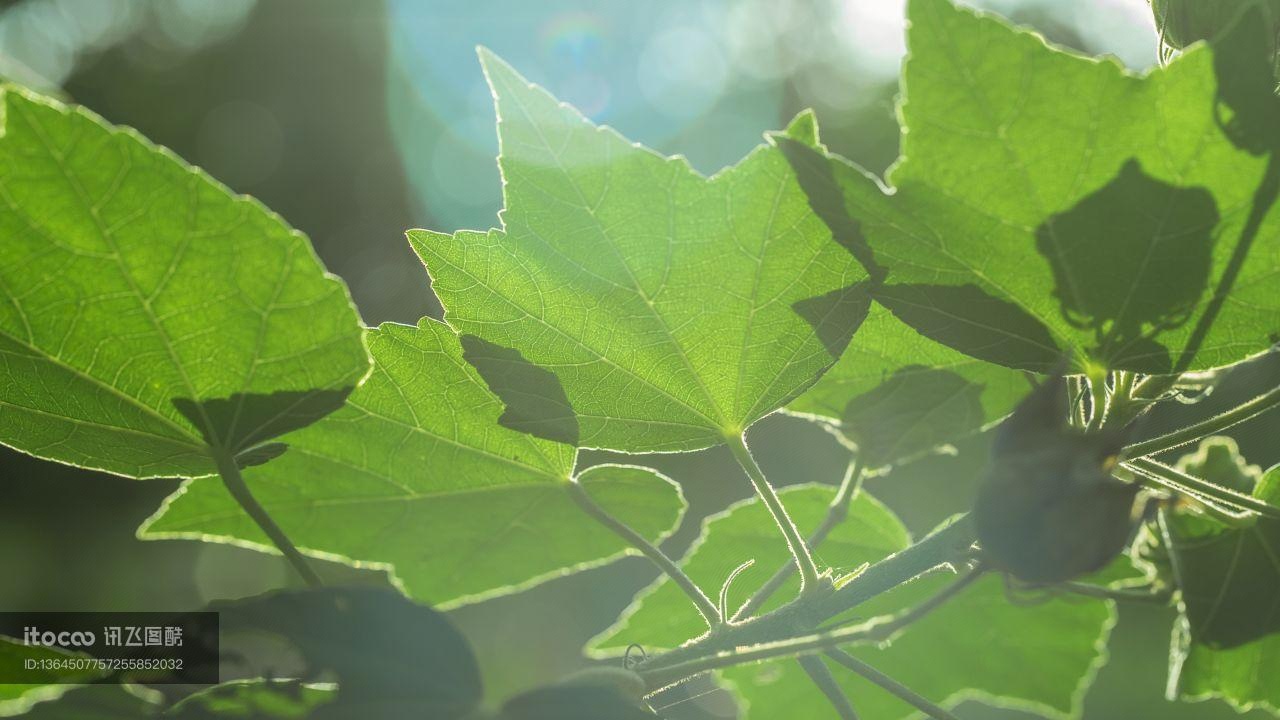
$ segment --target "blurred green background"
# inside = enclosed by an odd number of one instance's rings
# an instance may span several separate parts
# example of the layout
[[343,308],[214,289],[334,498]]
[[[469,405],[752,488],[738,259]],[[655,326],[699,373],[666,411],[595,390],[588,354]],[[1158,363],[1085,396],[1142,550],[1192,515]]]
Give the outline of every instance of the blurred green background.
[[[426,274],[403,238],[405,228],[459,229],[494,226],[500,202],[492,108],[473,50],[482,43],[597,121],[666,153],[682,153],[708,174],[734,161],[802,108],[816,107],[827,145],[877,172],[883,171],[897,155],[896,75],[903,51],[901,0],[696,0],[642,3],[548,0],[0,0],[0,75],[87,106],[112,122],[132,126],[240,192],[253,194],[311,237],[327,266],[348,281],[366,323],[409,322],[439,311]],[[139,542],[133,531],[178,486],[176,481],[137,482],[50,464],[0,448],[0,608],[7,610],[182,610],[293,583],[289,570],[275,557],[228,546],[179,541]],[[586,639],[605,627],[657,571],[635,558],[452,613],[478,649],[493,699],[582,666],[579,650]],[[1085,718],[1236,718],[1223,703],[1174,704],[1163,701],[1171,612],[1124,607],[1109,662],[1086,699]],[[1112,53],[1137,70],[1155,63],[1156,39],[1145,0],[989,0],[980,4],[1037,28],[1055,42],[1092,53]],[[949,454],[926,458],[868,483],[917,533],[968,505],[985,461],[985,438],[979,436]],[[779,416],[762,421],[749,436],[767,473],[783,482],[837,482],[845,465],[844,451],[826,433],[801,420]],[[682,483],[693,509],[667,550],[681,554],[704,516],[751,492],[727,452],[641,458]],[[1280,383],[1280,363],[1265,361],[1240,369],[1203,404],[1164,408],[1145,430],[1152,433],[1243,399],[1261,383]],[[733,718],[733,706],[723,691],[697,686],[657,699],[670,718]],[[1277,417],[1263,417],[1235,431],[1248,461],[1266,467],[1280,460]],[[958,711],[964,719],[1032,717],[970,703]],[[380,577],[333,565],[328,574],[381,583]],[[962,671],[965,658],[938,658]]]

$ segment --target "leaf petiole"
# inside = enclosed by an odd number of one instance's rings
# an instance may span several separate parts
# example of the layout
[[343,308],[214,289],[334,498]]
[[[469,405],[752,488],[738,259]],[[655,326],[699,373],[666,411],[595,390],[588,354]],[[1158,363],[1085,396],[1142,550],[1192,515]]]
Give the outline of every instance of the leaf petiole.
[[836,662],[890,693],[936,720],[959,720],[955,715],[913,691],[887,675],[839,648],[834,648],[826,651],[827,656]]
[[625,540],[662,570],[691,600],[710,628],[714,629],[724,624],[720,609],[710,599],[676,563],[660,549],[595,502],[576,478],[569,480],[567,486],[571,497],[584,512]]
[[256,500],[244,480],[237,464],[231,453],[214,449],[212,455],[223,483],[230,494],[240,506],[267,536],[309,587],[322,587],[324,583],[305,558],[265,509]]
[[837,682],[829,669],[818,655],[804,655],[796,659],[808,676],[833,706],[841,720],[858,720],[858,715],[851,702]]
[[1123,466],[1136,473],[1150,479],[1167,488],[1227,506],[1251,511],[1267,517],[1280,518],[1280,509],[1258,498],[1200,479],[1172,467],[1145,457],[1124,461]]
[[[850,504],[860,485],[865,473],[863,466],[855,457],[849,464],[836,495],[833,499],[821,524],[810,536],[808,540],[810,551],[820,546],[835,528],[847,518]],[[751,616],[790,578],[796,567],[792,562],[784,565],[741,606],[732,616],[732,622]]]
[[1061,589],[1072,594],[1088,597],[1119,602],[1129,602],[1160,605],[1167,605],[1172,599],[1173,595],[1169,589],[1155,588],[1148,589],[1140,588],[1110,588],[1083,582],[1067,582],[1060,585]]
[[1280,405],[1280,385],[1271,390],[1219,415],[1168,434],[1130,445],[1124,449],[1127,456],[1133,458],[1141,458],[1174,449],[1220,432]]
[[809,547],[772,486],[765,477],[763,472],[752,455],[742,434],[734,434],[726,438],[729,449],[750,480],[754,488],[783,534],[800,575],[802,594],[808,589],[818,586],[819,575]]

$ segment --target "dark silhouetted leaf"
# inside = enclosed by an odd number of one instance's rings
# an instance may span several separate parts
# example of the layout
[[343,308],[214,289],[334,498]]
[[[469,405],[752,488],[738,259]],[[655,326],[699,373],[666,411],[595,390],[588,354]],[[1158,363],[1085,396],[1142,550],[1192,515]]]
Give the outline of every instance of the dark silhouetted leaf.
[[225,651],[234,648],[237,635],[263,633],[280,636],[292,645],[305,661],[310,679],[330,672],[339,685],[337,703],[352,713],[361,703],[398,703],[415,709],[418,716],[446,720],[466,717],[479,703],[483,694],[479,670],[469,644],[444,615],[407,599],[394,591],[371,587],[283,591],[252,599],[215,604],[210,608],[219,611]]

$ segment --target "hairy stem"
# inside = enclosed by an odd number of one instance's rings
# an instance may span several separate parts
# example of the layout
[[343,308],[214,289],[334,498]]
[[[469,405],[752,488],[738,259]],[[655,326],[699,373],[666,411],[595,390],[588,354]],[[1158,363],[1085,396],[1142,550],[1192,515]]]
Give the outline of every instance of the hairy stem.
[[1130,602],[1147,604],[1166,605],[1173,599],[1172,591],[1168,589],[1155,588],[1149,589],[1127,588],[1111,588],[1080,582],[1066,582],[1059,586],[1063,590],[1073,594],[1100,599],[1121,602]]
[[1221,486],[1208,482],[1148,458],[1138,458],[1124,462],[1125,467],[1137,473],[1152,479],[1164,486],[1179,491],[1188,491],[1192,495],[1202,496],[1231,507],[1241,508],[1272,518],[1280,518],[1280,509],[1258,498]]
[[941,566],[950,564],[967,555],[976,540],[974,528],[967,515],[961,515],[909,547],[872,565],[865,571],[838,589],[833,595],[818,602],[813,614],[820,617],[819,622],[838,615],[879,595]]
[[[821,524],[809,537],[808,544],[811,551],[817,549],[837,526],[847,518],[851,500],[860,484],[864,470],[856,458],[849,463],[836,495],[829,506],[828,511]],[[732,616],[733,621],[752,616],[790,577],[797,567],[792,563],[787,563],[780,567],[771,578],[756,591]]]
[[926,600],[891,618],[884,622],[869,626],[863,626],[867,640],[884,641],[889,639],[900,630],[922,619],[957,596],[983,575],[986,569],[979,565],[960,577],[960,578]]
[[845,694],[826,665],[821,658],[815,655],[806,655],[796,659],[810,678],[832,704],[841,720],[858,720],[858,715],[850,700]]
[[244,481],[239,468],[230,453],[214,451],[214,459],[219,473],[227,490],[240,506],[267,536],[309,587],[323,587],[323,582],[305,558],[265,509],[259,504]]
[[1159,453],[1189,444],[1204,437],[1213,435],[1256,416],[1261,413],[1280,405],[1280,385],[1271,390],[1243,404],[1207,420],[1159,437],[1133,444],[1125,448],[1126,456],[1133,458],[1140,458]]
[[884,624],[862,627],[838,629],[737,648],[658,669],[640,668],[639,672],[649,688],[662,688],[703,672],[774,658],[808,655],[856,642],[881,641],[911,623],[918,621],[956,596],[983,572],[980,568],[972,571],[926,601]]
[[840,649],[836,648],[825,651],[827,655],[834,661],[878,686],[936,720],[959,720],[956,716],[906,687],[873,667]]
[[[772,612],[726,627],[722,632],[705,635],[671,651],[651,657],[636,668],[652,692],[675,683],[705,669],[698,664],[722,653],[735,654],[737,648],[795,638],[809,632],[828,619],[842,614],[866,601],[966,555],[975,541],[972,525],[966,516],[961,516],[907,548],[874,564],[834,592],[800,598]],[[856,628],[836,632],[857,639],[865,637],[863,628]],[[684,668],[696,668],[686,674],[680,675]]]
[[800,574],[802,595],[805,590],[816,586],[818,582],[818,572],[808,545],[801,536],[795,524],[790,517],[777,494],[766,478],[747,447],[744,436],[740,434],[727,439],[729,449],[752,483],[756,492],[762,500],[783,534]]
[[710,628],[718,628],[724,620],[718,607],[677,564],[660,549],[595,502],[578,480],[572,479],[568,485],[570,494],[578,506],[594,519],[626,541],[663,571],[691,600]]

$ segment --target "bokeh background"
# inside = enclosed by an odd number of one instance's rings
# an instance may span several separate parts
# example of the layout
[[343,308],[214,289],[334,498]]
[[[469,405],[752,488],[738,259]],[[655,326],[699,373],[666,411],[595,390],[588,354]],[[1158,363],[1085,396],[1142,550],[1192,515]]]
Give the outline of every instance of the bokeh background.
[[[310,236],[328,267],[346,280],[367,324],[440,315],[426,274],[403,238],[405,228],[448,230],[492,227],[501,204],[492,106],[473,49],[484,44],[589,116],[665,153],[681,153],[707,174],[733,162],[804,107],[815,107],[827,145],[879,173],[897,157],[895,97],[903,46],[903,0],[697,0],[638,2],[585,0],[0,0],[0,76],[88,106],[114,123],[132,126],[240,192],[254,195]],[[0,608],[8,610],[181,610],[293,583],[289,570],[275,557],[228,546],[179,541],[139,542],[133,531],[178,486],[176,481],[136,482],[46,463],[0,447]],[[632,594],[657,576],[644,560],[632,559],[453,613],[480,654],[490,695],[494,699],[581,667],[581,644],[613,620]],[[1123,607],[1111,660],[1086,698],[1086,719],[1238,717],[1223,703],[1173,704],[1163,700],[1171,612]],[[1145,0],[986,0],[975,3],[1035,27],[1056,43],[1096,54],[1109,52],[1137,71],[1155,64],[1157,39]],[[946,454],[914,462],[868,484],[918,532],[968,506],[984,465],[986,437],[977,437]],[[776,415],[758,424],[750,439],[768,473],[783,482],[837,482],[845,464],[845,453],[827,434],[802,421]],[[751,492],[726,452],[713,450],[686,456],[642,458],[683,484],[693,511],[666,549],[680,554],[696,534],[700,518]],[[1240,369],[1201,405],[1168,408],[1147,428],[1151,433],[1242,400],[1260,383],[1280,383],[1280,363],[1265,361]],[[724,692],[701,687],[657,700],[671,718],[730,718],[735,710]],[[1263,417],[1235,431],[1248,460],[1265,467],[1280,460],[1276,418]],[[1026,714],[966,703],[958,712],[964,718],[1028,718]],[[381,583],[380,577],[333,565],[326,573],[354,581]],[[965,658],[938,658],[962,668]]]

